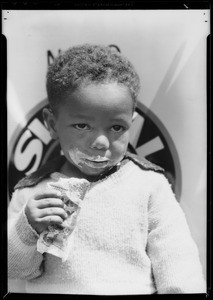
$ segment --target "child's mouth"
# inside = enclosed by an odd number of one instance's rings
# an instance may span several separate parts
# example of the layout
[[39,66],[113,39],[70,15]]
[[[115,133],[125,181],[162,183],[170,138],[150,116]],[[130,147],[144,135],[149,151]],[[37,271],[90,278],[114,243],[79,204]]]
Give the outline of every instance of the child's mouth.
[[70,149],[69,154],[71,159],[77,166],[81,168],[85,165],[91,168],[96,169],[104,169],[108,167],[112,164],[112,161],[108,158],[104,156],[96,155],[90,155],[86,154],[78,149],[79,148],[72,148],[74,149]]
[[97,159],[97,160],[84,159],[84,163],[88,166],[92,168],[96,168],[96,169],[98,168],[102,169],[107,167],[109,164],[109,160],[104,159],[106,160]]

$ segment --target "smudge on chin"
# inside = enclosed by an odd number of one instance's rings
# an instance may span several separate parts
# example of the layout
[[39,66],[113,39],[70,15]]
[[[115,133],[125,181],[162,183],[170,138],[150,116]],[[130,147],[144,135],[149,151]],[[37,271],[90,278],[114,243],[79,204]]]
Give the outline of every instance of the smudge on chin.
[[[77,167],[82,168],[85,163],[85,160],[89,160],[94,161],[92,160],[100,159],[100,155],[98,156],[90,156],[81,151],[76,147],[77,148],[71,148],[68,152],[71,160]],[[112,167],[119,164],[125,155],[126,151],[120,156],[120,158],[119,159],[112,161],[114,160],[109,161],[111,160],[108,161],[107,167]],[[104,158],[104,157],[102,158],[108,160],[108,158]]]
[[82,165],[83,163],[81,155],[80,155],[81,153],[78,148],[73,148],[68,151],[71,161],[77,166],[81,168],[82,168]]

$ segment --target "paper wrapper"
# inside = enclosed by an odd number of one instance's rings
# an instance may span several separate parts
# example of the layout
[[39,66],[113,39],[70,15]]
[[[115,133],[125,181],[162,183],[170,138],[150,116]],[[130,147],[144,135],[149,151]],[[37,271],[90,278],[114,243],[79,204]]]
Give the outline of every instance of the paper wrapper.
[[55,224],[49,226],[47,230],[41,233],[39,238],[37,242],[37,251],[43,254],[45,252],[60,257],[64,262],[67,258],[69,253],[70,244],[72,240],[70,235],[73,231],[75,227],[78,215],[81,207],[81,203],[89,186],[89,182],[85,179],[69,178],[61,178],[57,181],[48,183],[49,188],[57,190],[61,192],[61,198],[64,203],[64,208],[68,215],[68,217],[63,223],[63,227]]

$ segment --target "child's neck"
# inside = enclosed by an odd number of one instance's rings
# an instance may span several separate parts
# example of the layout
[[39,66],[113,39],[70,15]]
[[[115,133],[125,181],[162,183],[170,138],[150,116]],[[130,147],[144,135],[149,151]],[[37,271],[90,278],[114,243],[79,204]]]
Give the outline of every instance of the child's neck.
[[81,172],[79,169],[67,161],[66,161],[64,165],[62,167],[60,171],[60,172],[68,177],[72,177],[82,179],[87,179],[89,181],[95,181],[99,180],[100,176],[101,175],[95,176],[90,176]]
[[84,178],[87,179],[85,174],[84,174],[77,168],[73,165],[66,161],[64,165],[63,164],[60,170],[60,172],[68,177],[80,178]]
[[95,176],[88,175],[83,173],[76,167],[67,161],[66,161],[64,165],[63,164],[60,170],[60,174],[61,173],[70,178],[72,177],[81,179],[85,179],[91,182],[97,181],[114,172],[118,169],[117,168],[116,166],[111,169],[104,174],[99,175]]

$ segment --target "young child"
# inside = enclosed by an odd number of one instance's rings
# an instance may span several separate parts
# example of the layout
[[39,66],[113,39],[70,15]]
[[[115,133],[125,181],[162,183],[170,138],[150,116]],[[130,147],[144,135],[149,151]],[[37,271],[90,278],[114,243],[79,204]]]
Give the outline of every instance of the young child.
[[[52,138],[59,140],[63,155],[55,160],[48,163],[32,174],[21,180],[15,188],[8,212],[8,266],[9,278],[21,278],[27,280],[26,291],[30,293],[47,293],[113,295],[167,293],[205,293],[206,289],[197,248],[192,238],[183,213],[161,168],[145,160],[132,155],[127,151],[133,114],[139,89],[139,78],[131,63],[120,54],[107,47],[89,44],[74,47],[61,54],[49,68],[47,76],[47,90],[50,108],[45,108],[43,114]],[[73,211],[76,217],[71,220]]]

